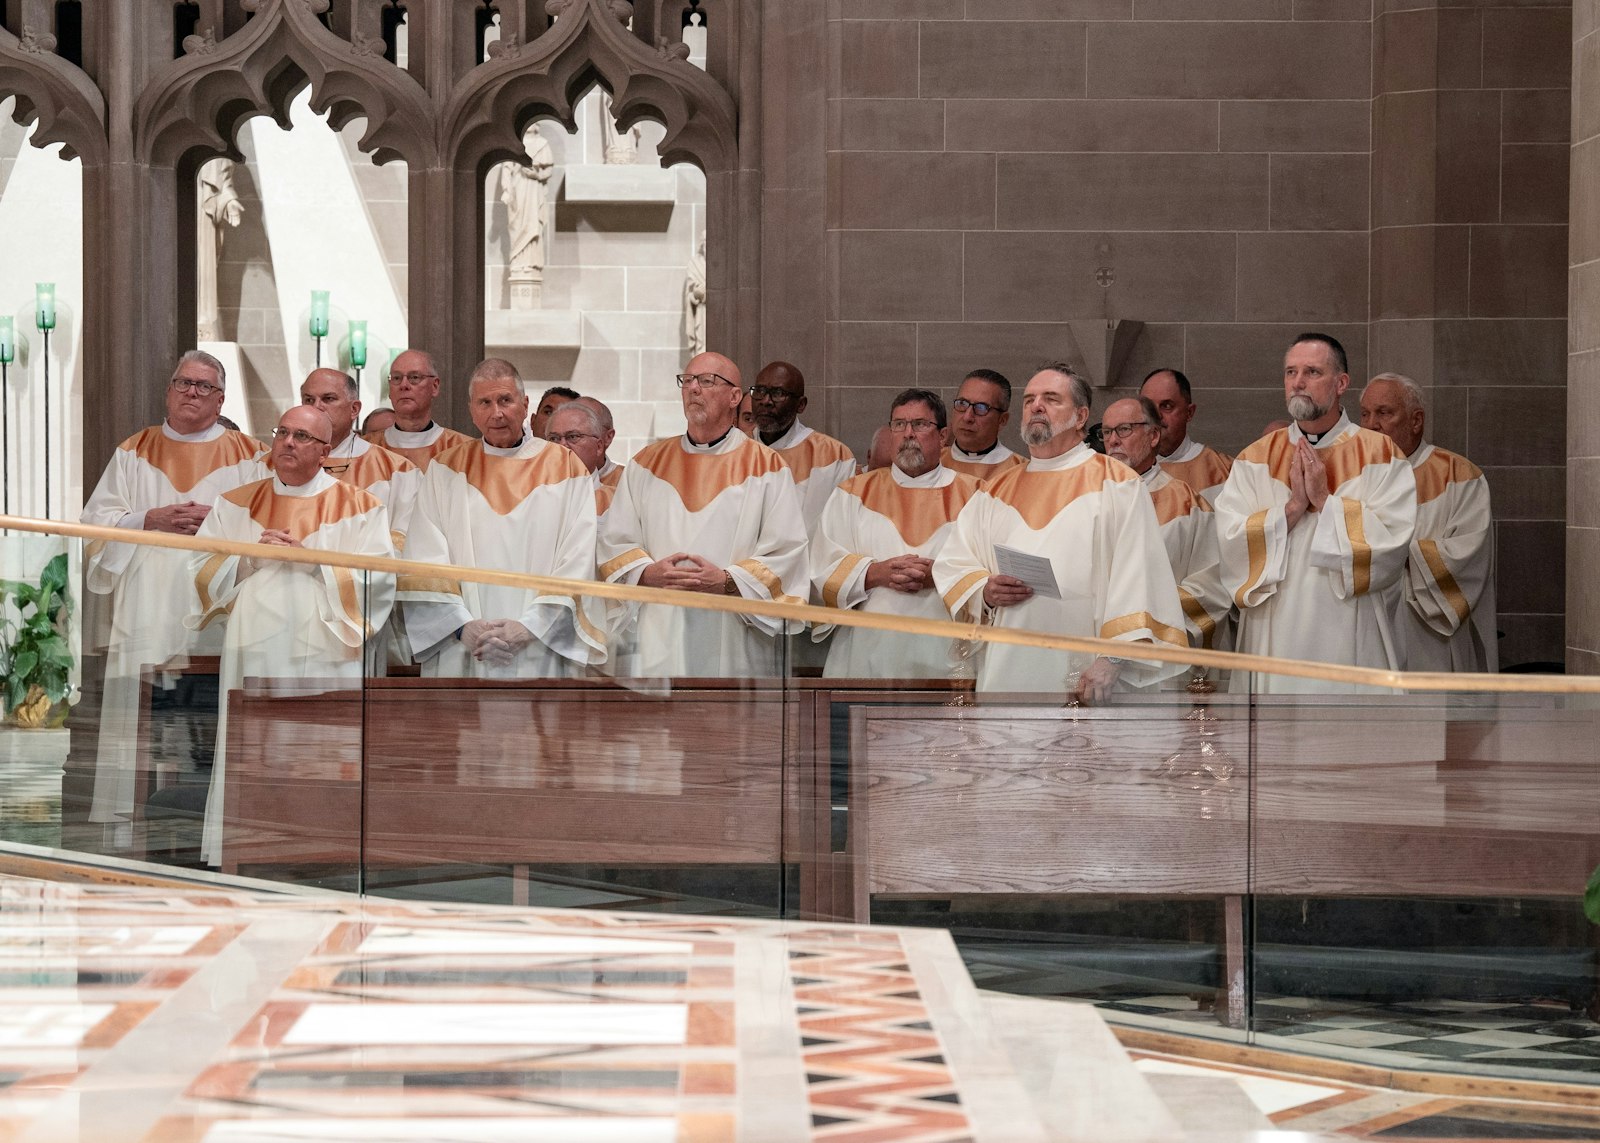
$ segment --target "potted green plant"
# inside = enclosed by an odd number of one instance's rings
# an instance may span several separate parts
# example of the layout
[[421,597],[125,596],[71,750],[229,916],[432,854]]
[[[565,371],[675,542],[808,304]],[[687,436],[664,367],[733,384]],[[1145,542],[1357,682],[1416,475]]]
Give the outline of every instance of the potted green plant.
[[3,680],[4,720],[13,725],[30,728],[59,724],[65,720],[73,658],[66,632],[72,606],[67,592],[68,556],[61,552],[46,563],[36,584],[21,580],[0,580],[0,676]]

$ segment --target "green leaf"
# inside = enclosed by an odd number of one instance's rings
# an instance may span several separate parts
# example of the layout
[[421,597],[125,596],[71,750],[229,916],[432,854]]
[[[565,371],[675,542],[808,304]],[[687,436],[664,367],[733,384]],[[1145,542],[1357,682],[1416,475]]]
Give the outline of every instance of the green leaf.
[[28,684],[16,675],[11,675],[6,680],[6,697],[5,712],[8,714],[20,706],[26,697]]
[[67,585],[67,558],[66,553],[55,555],[45,566],[40,577],[39,584],[41,588],[64,595]]
[[11,666],[11,673],[26,680],[37,664],[39,657],[36,651],[29,649],[18,650]]
[[1593,924],[1600,925],[1600,866],[1597,866],[1588,881],[1584,897],[1584,910],[1586,915]]

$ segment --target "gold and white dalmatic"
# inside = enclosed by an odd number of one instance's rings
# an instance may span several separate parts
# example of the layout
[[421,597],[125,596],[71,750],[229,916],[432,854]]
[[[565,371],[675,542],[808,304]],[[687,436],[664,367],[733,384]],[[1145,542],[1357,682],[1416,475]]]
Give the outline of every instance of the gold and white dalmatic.
[[1231,471],[1233,460],[1212,447],[1203,445],[1191,438],[1187,438],[1170,456],[1160,458],[1159,464],[1172,478],[1186,483],[1209,504],[1214,504]]
[[[439,454],[427,468],[407,539],[406,559],[574,580],[594,579],[597,520],[595,484],[584,464],[567,448],[528,436],[516,447],[500,448],[476,439]],[[402,576],[396,588],[412,650],[429,676],[499,678],[572,678],[605,661],[607,652],[600,601],[564,591],[545,591],[435,578],[422,574]],[[509,665],[476,660],[455,636],[469,620],[505,620],[520,621],[534,636]]]
[[323,463],[323,469],[335,478],[371,493],[383,503],[388,510],[395,551],[403,551],[416,499],[422,483],[422,470],[399,454],[352,434],[333,449]]
[[1231,599],[1222,583],[1215,517],[1210,505],[1184,482],[1166,473],[1165,462],[1156,462],[1141,477],[1151,496],[1162,540],[1177,587],[1191,646],[1227,649],[1231,646]]
[[[914,595],[883,586],[868,590],[864,579],[872,562],[909,554],[936,559],[951,535],[957,515],[978,489],[977,480],[940,466],[913,478],[892,465],[850,479],[833,492],[811,542],[812,585],[823,606],[944,621],[950,617],[937,590],[931,587]],[[952,656],[952,639],[857,628],[826,626],[813,628],[812,638],[819,641],[834,632],[824,671],[825,677],[949,678],[960,662]]]
[[[1385,435],[1359,428],[1343,416],[1315,445],[1327,472],[1329,495],[1320,512],[1308,512],[1291,533],[1287,527],[1291,464],[1302,433],[1296,424],[1255,441],[1236,458],[1230,478],[1215,504],[1224,583],[1239,609],[1237,647],[1240,652],[1392,670],[1403,665],[1393,621],[1416,520],[1416,484],[1409,463]],[[1248,684],[1263,692],[1346,691],[1360,688],[1258,673]]]
[[1404,605],[1399,612],[1405,646],[1407,671],[1498,671],[1493,535],[1488,484],[1481,470],[1465,458],[1424,441],[1409,458],[1417,485],[1418,512],[1415,536],[1410,547],[1403,590]]
[[[996,627],[1062,635],[1156,642],[1187,648],[1182,610],[1149,495],[1134,470],[1081,444],[1057,458],[1031,460],[984,484],[960,512],[951,538],[934,563],[935,584],[950,614],[961,620],[987,618]],[[1093,656],[989,642],[983,649],[978,678],[979,690],[1060,692],[1069,688],[1069,675],[1088,665]],[[1048,558],[1063,598],[1058,601],[1036,595],[1021,604],[988,610],[981,597],[984,584],[996,570],[996,544]],[[1130,658],[1122,670],[1129,683],[1155,682],[1178,669]]]
[[[199,628],[225,618],[217,742],[203,830],[202,855],[209,864],[221,865],[229,693],[251,677],[298,681],[294,694],[361,687],[364,642],[386,622],[393,600],[392,575],[317,564],[293,563],[220,554],[189,553],[199,607],[187,623]],[[266,530],[285,530],[305,548],[384,557],[394,556],[387,510],[375,496],[320,472],[303,486],[288,487],[275,477],[246,485],[222,496],[198,532],[199,537],[255,543]]]
[[791,473],[800,499],[802,515],[808,535],[812,534],[834,490],[843,483],[856,475],[856,463],[852,452],[842,442],[813,430],[796,419],[785,434],[768,446],[777,452]]
[[[635,584],[647,565],[677,552],[695,554],[728,571],[743,598],[798,603],[807,589],[806,531],[791,473],[775,451],[732,429],[715,443],[701,447],[684,436],[657,442],[640,451],[626,467],[609,511],[599,550],[601,579]],[[633,651],[616,667],[618,677],[736,677],[782,673],[777,636],[788,633],[782,620],[752,615],[729,615],[663,603],[638,606]]]
[[[95,541],[87,547],[85,582],[89,591],[113,597],[113,612],[109,636],[91,822],[127,822],[133,810],[134,784],[139,748],[137,737],[141,697],[141,670],[153,666],[183,666],[190,654],[219,654],[220,640],[187,629],[184,620],[197,606],[193,577],[188,573],[191,551]],[[179,434],[163,422],[122,441],[79,517],[86,524],[143,530],[146,511],[188,501],[212,506],[221,494],[267,475],[258,441],[218,424],[195,434]]]

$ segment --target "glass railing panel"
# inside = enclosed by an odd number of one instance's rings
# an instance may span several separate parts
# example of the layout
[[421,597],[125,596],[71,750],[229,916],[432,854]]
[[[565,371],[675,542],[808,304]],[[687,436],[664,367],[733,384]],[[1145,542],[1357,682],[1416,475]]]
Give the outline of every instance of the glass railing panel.
[[[1142,660],[1125,643],[1117,679],[1098,691],[1109,666],[1092,652],[1070,652],[975,639],[851,631],[854,644],[879,636],[891,647],[877,677],[829,679],[814,714],[816,741],[827,741],[831,857],[815,878],[828,917],[949,929],[980,988],[1096,1002],[1115,1020],[1240,1037],[1246,1021],[1244,895],[1247,882],[1248,698],[1209,678],[1178,666]],[[818,763],[811,784],[820,791],[825,772]]]
[[[370,676],[366,690],[365,888],[374,894],[420,899],[773,917],[785,911],[781,839],[788,812],[783,794],[784,748],[794,733],[794,711],[786,701],[787,645],[783,636],[752,629],[737,616],[682,611],[662,602],[647,631],[679,629],[690,639],[737,640],[745,649],[739,672],[665,677],[640,674],[634,608],[602,598],[567,599],[568,610],[608,634],[604,660],[581,662],[562,654],[570,628],[556,622],[525,652],[507,657],[494,647],[470,654],[451,638],[424,647],[408,633],[428,629],[418,610],[400,609],[411,655]],[[553,596],[466,581],[461,588],[471,614],[496,622],[545,607]]]
[[[375,601],[365,572],[280,560],[269,554],[95,542],[10,531],[0,538],[8,565],[13,614],[18,584],[41,584],[40,555],[53,546],[64,560],[67,607],[57,622],[71,663],[71,694],[45,714],[46,729],[17,728],[31,714],[8,702],[7,749],[55,766],[56,802],[33,805],[31,827],[4,813],[0,836],[73,852],[351,889],[359,885],[362,632]],[[14,674],[24,660],[26,623],[8,629],[7,664]]]
[[1263,695],[1257,699],[1254,866],[1254,1030],[1260,1044],[1406,1070],[1440,1070],[1522,1078],[1600,1081],[1596,930],[1581,914],[1582,889],[1600,857],[1600,706],[1592,694],[1417,689],[1355,694]]

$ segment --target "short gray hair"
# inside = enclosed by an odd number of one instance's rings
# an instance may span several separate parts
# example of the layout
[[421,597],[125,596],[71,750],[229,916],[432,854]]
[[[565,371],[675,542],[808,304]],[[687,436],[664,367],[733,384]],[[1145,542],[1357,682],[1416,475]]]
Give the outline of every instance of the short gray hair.
[[1377,382],[1390,382],[1398,386],[1403,394],[1403,402],[1407,410],[1426,410],[1422,389],[1414,380],[1404,375],[1392,372],[1384,372],[1375,376],[1368,382],[1368,386]]
[[518,371],[513,363],[501,358],[486,358],[475,367],[469,379],[469,389],[479,381],[510,380],[515,383],[519,391],[526,395],[526,389]]
[[[599,437],[603,436],[606,429],[599,414],[592,408],[580,401],[572,400],[564,403],[554,408],[550,416],[551,421],[558,414],[567,411],[581,412],[595,436]],[[547,420],[546,425],[547,432],[549,423]]]
[[1035,368],[1035,374],[1048,371],[1063,375],[1069,380],[1072,397],[1077,406],[1087,410],[1092,409],[1092,390],[1087,382],[1077,374],[1071,365],[1060,361],[1043,363]]
[[200,349],[191,349],[183,353],[175,366],[171,379],[176,379],[178,373],[185,364],[198,363],[212,370],[216,374],[219,387],[226,389],[226,371],[222,362],[214,356]]

